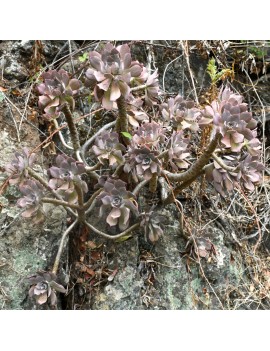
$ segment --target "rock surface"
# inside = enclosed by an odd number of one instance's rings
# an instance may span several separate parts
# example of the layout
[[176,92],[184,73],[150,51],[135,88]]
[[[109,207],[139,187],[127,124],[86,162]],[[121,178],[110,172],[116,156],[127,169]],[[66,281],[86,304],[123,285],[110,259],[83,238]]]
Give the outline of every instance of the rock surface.
[[[232,233],[239,235],[237,224],[229,216],[225,216],[222,226],[216,219],[217,215],[206,206],[196,207],[199,192],[193,189],[195,195],[183,203],[184,219],[184,228],[189,228],[195,237],[209,239],[214,246],[214,254],[198,259],[191,254],[196,250],[193,240],[188,244],[182,233],[183,229],[179,221],[179,212],[173,204],[159,210],[168,220],[164,227],[164,236],[154,245],[145,242],[143,228],[139,229],[135,236],[123,242],[115,243],[98,239],[104,246],[105,253],[109,253],[108,268],[118,270],[112,280],[89,293],[88,289],[82,291],[83,301],[78,308],[82,309],[127,310],[153,309],[160,310],[199,309],[240,309],[265,308],[269,305],[267,294],[262,298],[263,302],[255,298],[246,299],[254,284],[256,273],[252,272],[247,262],[251,265],[256,263],[257,256],[247,258],[246,243],[240,246]],[[19,209],[15,206],[18,194],[14,187],[10,187],[0,198],[2,209],[0,216],[0,309],[33,309],[37,308],[28,297],[29,286],[24,278],[38,271],[51,269],[56,255],[60,238],[66,227],[66,211],[61,207],[47,206],[48,218],[42,226],[33,225],[19,217]],[[10,111],[6,105],[0,107],[0,187],[4,184],[6,177],[3,168],[10,160],[18,145],[34,147],[40,142],[36,123],[28,124],[23,122],[24,136],[20,143],[16,139],[16,132]],[[160,69],[160,80],[163,84],[163,76],[167,92],[193,94],[184,58],[176,53],[164,56],[161,49],[156,52],[155,63]],[[0,42],[0,56],[6,56],[5,68],[3,72],[4,78],[15,85],[26,81],[28,76],[26,62],[33,53],[33,41],[11,42]],[[61,56],[67,49],[67,41],[43,42],[45,59],[51,63],[62,49]],[[191,56],[190,60],[197,86],[203,86],[206,81],[205,75],[206,61],[195,55]],[[96,212],[91,218],[91,223],[100,229],[106,231]],[[67,259],[68,244],[63,255],[62,266],[68,271],[72,263]],[[193,223],[204,229],[197,233],[192,231]],[[12,108],[14,116],[18,123],[22,117]],[[75,281],[75,290],[84,284]],[[90,233],[89,240],[96,240],[96,236]],[[140,49],[134,49],[137,56],[141,54]],[[58,308],[65,308],[60,299]],[[189,256],[183,253],[190,249]],[[23,111],[22,103],[19,110]],[[219,199],[215,198],[220,207]]]

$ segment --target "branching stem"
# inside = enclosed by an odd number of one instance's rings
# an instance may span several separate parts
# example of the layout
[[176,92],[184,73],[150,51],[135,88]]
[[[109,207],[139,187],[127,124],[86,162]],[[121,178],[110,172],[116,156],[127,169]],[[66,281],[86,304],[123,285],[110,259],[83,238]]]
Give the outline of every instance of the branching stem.
[[87,226],[87,227],[99,235],[108,239],[114,240],[122,237],[125,236],[130,233],[136,229],[140,226],[140,223],[136,223],[126,230],[116,235],[110,235],[103,232],[99,230],[90,224],[86,221],[84,222]]
[[78,132],[74,122],[72,114],[68,105],[66,105],[62,108],[62,112],[64,113],[67,123],[70,133],[73,146],[74,150],[76,151],[80,149],[80,145]]
[[57,274],[58,269],[62,252],[64,247],[65,240],[68,235],[78,222],[78,220],[75,220],[66,230],[63,234],[61,239],[57,254],[53,267],[52,273]]

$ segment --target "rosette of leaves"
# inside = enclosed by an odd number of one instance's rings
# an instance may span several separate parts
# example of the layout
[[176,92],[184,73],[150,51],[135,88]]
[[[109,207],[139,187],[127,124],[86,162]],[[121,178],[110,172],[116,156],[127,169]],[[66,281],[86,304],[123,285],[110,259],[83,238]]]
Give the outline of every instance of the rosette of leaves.
[[[206,180],[211,183],[218,192],[224,197],[226,197],[226,192],[231,192],[235,187],[238,183],[237,175],[238,176],[237,170],[233,171],[228,171],[224,169],[214,160],[213,164],[208,165],[205,170]],[[224,156],[222,160],[226,166],[233,167],[235,168],[238,162],[236,157],[230,156]]]
[[144,228],[145,236],[146,240],[148,238],[150,241],[154,243],[159,240],[159,239],[163,234],[163,230],[162,228],[165,223],[166,219],[167,218],[163,215],[158,214],[156,211],[152,210],[147,213],[144,213],[141,215],[143,219],[142,220],[140,224],[140,226]]
[[119,140],[118,133],[114,132],[110,132],[104,131],[104,132],[97,136],[95,140],[95,145],[91,146],[93,151],[97,157],[101,164],[105,164],[105,161],[108,161],[110,166],[114,167],[124,162],[124,158],[121,152],[125,152],[126,150],[125,146],[122,144],[120,144]]
[[146,180],[150,180],[154,176],[160,175],[161,169],[160,167],[161,163],[159,159],[157,158],[158,152],[153,150],[153,151],[145,147],[140,149],[138,148],[130,147],[127,154],[127,159],[124,166],[124,172],[128,173],[132,173],[132,175],[135,181],[138,182],[138,176],[142,176]]
[[31,286],[29,291],[29,295],[31,298],[35,298],[37,304],[42,305],[48,301],[52,306],[55,306],[57,302],[57,297],[55,292],[66,293],[66,289],[61,285],[56,282],[56,275],[50,272],[40,271],[36,274],[27,278]]
[[[195,239],[190,239],[187,243],[185,249],[185,251],[181,254],[187,255],[191,257],[196,261],[200,258],[204,258],[207,259],[211,257],[216,255],[216,250],[215,246],[208,238],[200,237],[195,237]],[[195,233],[195,230],[192,231]]]
[[130,94],[127,105],[126,104],[127,111],[127,115],[129,123],[134,127],[139,127],[140,123],[149,121],[149,118],[146,113],[142,110],[143,100],[140,98],[135,98]]
[[25,211],[21,213],[23,217],[27,218],[31,217],[32,222],[36,224],[42,222],[44,219],[44,215],[42,207],[42,202],[41,202],[43,195],[43,187],[38,182],[29,179],[25,181],[19,185],[19,189],[24,196],[17,201],[17,205],[22,208],[25,208]]
[[118,224],[120,230],[124,230],[128,227],[130,218],[131,211],[135,216],[138,216],[138,206],[135,200],[134,196],[131,192],[126,190],[126,183],[120,180],[108,179],[105,183],[103,187],[104,190],[98,195],[97,200],[101,200],[102,204],[99,215],[101,217],[105,215],[109,210],[109,214],[107,215],[106,222],[111,226],[115,226]]
[[63,154],[57,156],[55,161],[57,166],[53,166],[48,170],[48,174],[53,178],[49,180],[49,186],[54,189],[63,196],[69,202],[73,204],[77,202],[78,198],[78,194],[76,190],[76,185],[80,186],[83,192],[87,193],[88,189],[86,182],[81,179],[81,175],[85,172],[85,167],[83,163],[76,160],[70,157]]
[[187,129],[189,129],[195,132],[200,128],[198,122],[201,117],[201,113],[199,109],[195,108],[195,101],[187,101],[182,98],[179,94],[174,98],[168,99],[168,102],[161,105],[161,112],[165,122],[172,122],[173,126],[177,131]]
[[252,114],[247,111],[247,104],[243,103],[243,97],[233,93],[228,87],[222,89],[216,101],[213,101],[211,105],[206,107],[204,111],[204,116],[211,119],[216,128],[216,130],[222,134],[221,142],[226,148],[230,148],[234,152],[240,152],[244,144],[245,140],[252,140],[254,137],[254,130],[257,124],[256,120],[252,118]]
[[165,140],[165,132],[163,127],[159,124],[155,122],[150,122],[152,123],[145,123],[137,128],[132,138],[134,145],[139,146],[143,146],[151,149],[152,148],[156,148],[159,144],[164,142]]
[[253,156],[246,154],[243,159],[239,162],[238,171],[239,169],[238,175],[238,179],[244,186],[247,190],[252,191],[255,189],[254,183],[259,183],[262,179],[262,172],[264,168],[263,164],[259,161],[257,156]]
[[[249,140],[245,139],[243,147],[245,148],[248,153],[252,156],[259,156],[261,153],[261,142],[255,137],[253,139]],[[257,131],[255,130],[251,131],[254,132],[254,136],[258,136],[257,135]]]
[[67,102],[70,107],[74,111],[75,103],[73,96],[77,94],[81,86],[81,82],[76,78],[70,79],[68,73],[62,69],[58,71],[54,70],[50,70],[42,74],[43,82],[36,87],[40,95],[39,100],[39,106],[44,113],[44,117],[47,119],[57,118],[60,114],[62,108]]
[[12,176],[9,179],[9,183],[13,185],[13,184],[17,184],[21,182],[24,178],[28,176],[27,167],[32,167],[36,159],[36,154],[34,153],[30,153],[28,148],[23,148],[22,152],[15,152],[15,158],[8,164],[5,167],[6,172]]
[[126,44],[115,47],[111,43],[107,43],[104,48],[101,54],[95,51],[89,53],[89,59],[91,67],[86,72],[86,76],[87,80],[86,83],[94,88],[94,95],[97,101],[102,100],[103,107],[109,110],[113,108],[116,100],[122,96],[127,99],[130,93],[130,82],[133,77],[140,77],[142,70],[142,65],[137,61],[132,61],[129,46]]
[[145,84],[146,86],[145,90],[145,94],[144,98],[147,105],[151,106],[156,103],[159,92],[159,85],[157,69],[153,74],[148,76]]
[[168,159],[171,166],[173,170],[177,171],[179,169],[184,169],[188,168],[189,164],[189,163],[184,160],[191,154],[187,151],[188,141],[188,139],[183,137],[183,131],[177,132],[174,131],[171,137],[169,142],[168,155]]

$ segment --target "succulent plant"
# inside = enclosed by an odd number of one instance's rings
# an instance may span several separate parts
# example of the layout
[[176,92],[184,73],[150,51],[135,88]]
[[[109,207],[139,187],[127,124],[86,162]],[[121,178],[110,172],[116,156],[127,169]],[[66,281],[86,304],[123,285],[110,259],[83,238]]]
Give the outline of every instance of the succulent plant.
[[146,85],[145,94],[144,98],[147,105],[151,106],[156,103],[157,98],[159,93],[159,85],[157,69],[153,74],[148,76],[145,85]]
[[119,143],[119,140],[118,133],[114,132],[110,132],[104,131],[104,132],[97,136],[95,140],[95,145],[93,145],[92,149],[95,154],[101,163],[104,164],[106,159],[107,161],[108,159],[110,167],[111,166],[116,166],[120,164],[124,161],[124,157],[122,155],[122,151],[123,153],[126,149],[123,145]]
[[168,154],[169,158],[169,162],[172,168],[176,171],[179,169],[184,169],[188,168],[189,164],[185,160],[190,154],[187,150],[188,143],[188,139],[183,137],[183,131],[177,132],[174,131],[170,139],[169,143]]
[[91,67],[86,72],[87,83],[94,88],[94,95],[97,101],[102,100],[103,107],[107,109],[112,109],[114,106],[114,102],[122,95],[126,100],[130,93],[130,87],[129,85],[132,77],[140,77],[142,70],[142,65],[137,61],[132,61],[129,46],[126,44],[115,47],[111,43],[107,43],[104,48],[101,54],[95,51],[89,53],[89,59]]
[[199,121],[201,117],[201,113],[199,109],[195,108],[195,102],[191,101],[187,101],[182,98],[179,94],[174,98],[170,98],[167,103],[161,104],[161,112],[164,120],[168,123],[172,122],[173,126],[177,131],[187,129],[189,129],[196,132],[199,128],[198,120]]
[[42,76],[44,83],[39,84],[37,88],[38,91],[41,96],[39,98],[39,106],[44,113],[44,118],[48,119],[57,118],[60,114],[62,108],[67,102],[71,109],[74,109],[75,102],[73,96],[77,94],[81,86],[81,82],[76,78],[70,79],[68,73],[62,69],[58,71],[54,70],[50,70],[42,74]]
[[160,160],[156,157],[159,153],[156,151],[152,151],[148,148],[144,147],[140,149],[138,148],[130,147],[127,154],[127,160],[124,166],[124,170],[127,174],[131,172],[133,177],[136,182],[138,182],[138,176],[142,176],[146,180],[150,180],[154,176],[159,175],[161,170],[160,166],[161,164]]
[[[216,250],[215,245],[208,239],[210,238],[199,237],[195,237],[195,239],[193,235],[192,239],[191,239],[187,242],[185,250],[182,254],[187,255],[191,257],[196,261],[201,258],[203,258],[207,259],[211,257],[216,255]],[[193,231],[195,235],[195,230],[193,230]]]
[[129,123],[134,127],[139,127],[140,123],[149,121],[149,118],[146,113],[142,110],[143,100],[140,98],[135,98],[130,94],[127,105],[127,115]]
[[18,184],[28,176],[28,173],[26,169],[28,167],[32,167],[36,159],[36,154],[34,153],[30,153],[28,148],[23,148],[22,152],[15,152],[15,159],[12,160],[11,163],[7,164],[5,167],[6,172],[11,175],[9,182],[11,184]]
[[[256,137],[250,140],[245,139],[243,147],[246,148],[247,152],[252,156],[259,156],[261,153],[261,143]],[[254,133],[255,135],[258,133]],[[256,132],[255,129],[254,132]]]
[[31,286],[29,292],[29,296],[35,298],[37,304],[41,305],[49,301],[52,306],[55,306],[57,302],[57,297],[55,291],[63,293],[66,293],[66,289],[61,285],[56,282],[56,275],[50,272],[40,271],[36,274],[27,278]]
[[[214,163],[207,166],[205,172],[206,178],[223,197],[227,196],[226,195],[226,192],[231,192],[235,187],[238,183],[237,176],[237,170],[230,172],[224,169],[215,161],[214,162]],[[227,166],[235,168],[238,162],[237,158],[232,156],[224,156],[222,160]]]
[[42,208],[42,204],[41,200],[43,196],[43,188],[38,182],[29,179],[20,184],[19,187],[21,193],[25,196],[17,200],[17,205],[22,208],[27,208],[22,214],[23,217],[27,218],[31,217],[31,219],[35,224],[42,222],[44,219],[44,214]]
[[109,209],[109,213],[105,221],[111,226],[115,226],[118,224],[120,230],[124,230],[129,226],[130,212],[132,212],[136,216],[138,216],[138,207],[133,194],[126,190],[126,183],[120,180],[107,179],[104,184],[103,188],[104,190],[98,195],[97,200],[100,200],[102,203],[99,214],[101,218],[105,213],[105,211]]
[[[221,133],[223,137],[220,142],[226,147],[224,148],[230,148],[234,152],[239,152],[244,144],[244,139],[250,140],[254,138],[254,129],[256,128],[257,122],[252,118],[252,114],[247,111],[247,104],[242,102],[243,98],[242,96],[235,94],[227,87],[221,89],[221,90],[217,100],[213,101],[211,105],[206,108],[203,113],[205,118],[212,119],[216,131]],[[200,123],[204,123],[204,118]]]
[[49,182],[49,186],[53,189],[57,190],[68,202],[73,203],[77,202],[78,196],[77,192],[75,189],[76,184],[80,186],[85,194],[88,190],[86,182],[81,179],[81,175],[85,172],[85,167],[83,163],[76,160],[63,154],[56,157],[56,163],[57,167],[53,166],[48,170],[48,174],[53,177]]
[[257,156],[252,156],[248,154],[246,154],[239,163],[238,170],[239,168],[238,179],[244,186],[247,190],[252,191],[255,189],[254,183],[258,183],[261,181],[262,177],[262,171],[264,168],[263,164],[259,161]]
[[195,239],[196,245],[194,248],[194,253],[202,258],[208,259],[211,255],[213,253],[215,253],[215,248],[211,241],[208,238],[198,237]]
[[159,124],[155,122],[147,122],[137,128],[132,138],[132,141],[135,146],[146,147],[152,149],[150,148],[155,148],[161,143],[165,141],[165,131],[163,127]]
[[163,230],[162,228],[165,223],[166,219],[165,215],[161,215],[156,212],[152,209],[149,212],[141,214],[142,218],[142,220],[140,224],[140,226],[144,228],[145,234],[145,238],[150,240],[150,241],[154,243],[159,240],[159,239],[163,234]]

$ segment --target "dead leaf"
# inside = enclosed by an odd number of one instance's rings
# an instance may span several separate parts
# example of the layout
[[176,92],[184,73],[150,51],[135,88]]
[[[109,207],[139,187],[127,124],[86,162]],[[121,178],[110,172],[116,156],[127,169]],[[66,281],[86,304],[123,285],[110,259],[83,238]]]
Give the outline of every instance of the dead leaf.
[[109,281],[113,281],[114,278],[118,271],[118,269],[115,269],[111,275],[106,279]]
[[84,271],[92,277],[95,276],[95,271],[91,268],[87,266],[84,267],[87,269]]
[[91,249],[96,249],[97,247],[97,245],[92,241],[88,241],[85,243],[86,247],[87,247]]
[[97,251],[92,251],[91,254],[91,259],[93,259],[95,261],[100,260],[101,256],[101,253]]
[[6,89],[0,86],[0,91],[3,92],[7,91],[9,89]]

